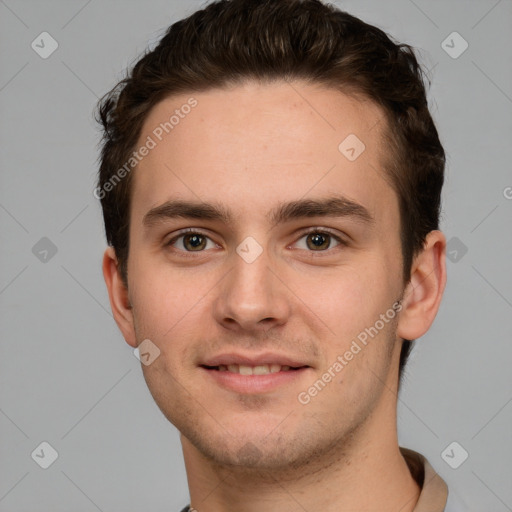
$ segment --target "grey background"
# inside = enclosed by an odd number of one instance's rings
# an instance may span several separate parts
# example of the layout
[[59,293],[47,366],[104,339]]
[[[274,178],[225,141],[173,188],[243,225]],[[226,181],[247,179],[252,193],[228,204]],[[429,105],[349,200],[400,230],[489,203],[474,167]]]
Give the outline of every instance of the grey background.
[[[1,240],[0,281],[1,327],[0,380],[0,511],[177,511],[189,501],[178,433],[157,408],[146,387],[140,366],[112,319],[101,271],[101,259],[105,244],[99,203],[92,195],[95,182],[98,134],[92,115],[95,103],[122,75],[123,70],[174,21],[196,10],[202,1],[48,1],[0,0],[0,114],[1,165],[0,212]],[[391,33],[397,39],[422,49],[422,63],[432,71],[431,105],[448,157],[442,227],[450,241],[449,280],[440,312],[430,332],[416,343],[398,407],[400,444],[422,452],[472,512],[512,510],[511,465],[512,380],[511,376],[512,248],[511,226],[512,188],[512,1],[339,1],[337,5]],[[30,46],[42,31],[48,31],[60,46],[48,59],[42,59]],[[58,459],[45,471],[30,456],[43,440],[58,452]],[[440,455],[455,440],[470,454],[458,469],[452,469]],[[440,45],[455,30],[470,44],[467,50],[455,60]],[[41,241],[46,236],[58,250],[41,261]]]

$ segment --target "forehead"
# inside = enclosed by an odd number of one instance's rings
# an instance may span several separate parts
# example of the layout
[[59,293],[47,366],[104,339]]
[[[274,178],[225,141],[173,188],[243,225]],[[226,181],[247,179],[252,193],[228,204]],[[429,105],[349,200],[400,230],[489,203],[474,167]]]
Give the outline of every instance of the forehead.
[[254,218],[256,212],[266,213],[269,203],[338,193],[365,205],[371,212],[397,200],[383,174],[381,155],[383,151],[382,131],[385,127],[384,115],[380,108],[369,100],[352,97],[330,88],[298,82],[263,84],[249,82],[237,86],[169,97],[157,104],[148,115],[140,135],[137,148],[151,141],[152,149],[138,163],[133,176],[132,214],[141,216],[149,209],[172,198],[191,199],[209,202],[223,202],[236,212],[239,220],[245,216]]

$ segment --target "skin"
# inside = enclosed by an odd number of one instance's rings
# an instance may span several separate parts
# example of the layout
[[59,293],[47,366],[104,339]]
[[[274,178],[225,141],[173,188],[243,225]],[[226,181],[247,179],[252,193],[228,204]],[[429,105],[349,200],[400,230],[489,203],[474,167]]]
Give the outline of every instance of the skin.
[[[201,512],[322,510],[327,511],[412,511],[420,493],[398,448],[396,414],[400,338],[417,339],[429,329],[438,310],[446,280],[445,255],[446,239],[439,230],[429,233],[423,250],[414,260],[409,284],[403,285],[398,198],[384,177],[382,132],[386,127],[381,109],[371,102],[320,86],[301,83],[247,84],[168,98],[159,103],[148,115],[140,137],[141,145],[156,126],[193,96],[199,103],[138,165],[134,172],[128,267],[128,289],[123,286],[113,248],[105,250],[103,269],[114,317],[128,344],[134,347],[147,338],[160,349],[160,356],[142,370],[151,393],[165,416],[180,430],[192,505]],[[296,379],[269,392],[246,394],[220,388],[197,364],[222,352],[239,352],[254,354],[275,350],[311,366]],[[326,197],[341,194],[364,206],[375,220],[370,225],[352,217],[306,217],[272,225],[266,214],[282,202]],[[220,204],[233,213],[232,223],[203,219],[166,219],[146,229],[142,219],[149,210],[171,199],[194,200]],[[360,332],[371,326],[401,297],[403,309],[307,404],[300,403],[296,396],[310,387],[347,350]],[[367,147],[352,163],[337,148],[348,134],[355,134]],[[264,250],[254,262],[248,264],[235,250],[247,236],[253,237]],[[184,228],[195,228],[208,238],[203,250],[195,252],[183,237],[166,246]],[[341,245],[327,236],[326,248],[316,249],[304,231],[322,232],[323,227],[347,242]]]

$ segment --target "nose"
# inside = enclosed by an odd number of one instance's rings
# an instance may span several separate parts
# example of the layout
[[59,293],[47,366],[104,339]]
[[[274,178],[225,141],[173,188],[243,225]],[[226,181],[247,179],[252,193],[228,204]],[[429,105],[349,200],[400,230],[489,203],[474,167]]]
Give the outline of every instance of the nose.
[[255,261],[248,263],[235,252],[232,257],[233,261],[231,270],[219,284],[214,305],[214,316],[218,323],[232,331],[264,331],[285,324],[290,314],[289,292],[277,272],[271,268],[269,259],[265,250]]

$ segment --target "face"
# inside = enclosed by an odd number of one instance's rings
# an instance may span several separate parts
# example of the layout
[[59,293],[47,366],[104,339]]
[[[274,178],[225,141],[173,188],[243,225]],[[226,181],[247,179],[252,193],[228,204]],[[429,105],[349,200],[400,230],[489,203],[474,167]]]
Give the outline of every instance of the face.
[[[334,444],[347,443],[372,422],[395,415],[393,396],[385,387],[396,389],[399,346],[396,334],[398,313],[393,306],[403,293],[398,197],[384,178],[382,132],[385,128],[382,111],[370,101],[358,100],[331,89],[298,83],[250,84],[173,97],[160,102],[147,117],[138,146],[152,137],[157,143],[133,170],[128,288],[133,326],[122,326],[127,342],[135,345],[148,338],[161,352],[151,364],[142,366],[147,384],[158,406],[195,450],[220,463],[266,468],[297,464],[328,452]],[[154,130],[193,96],[197,103],[162,139],[156,139]]]

